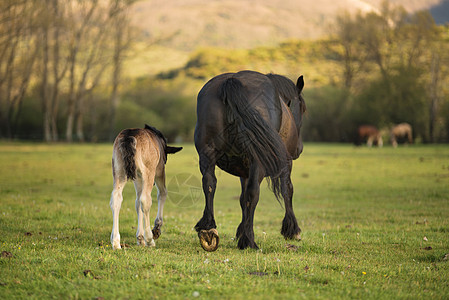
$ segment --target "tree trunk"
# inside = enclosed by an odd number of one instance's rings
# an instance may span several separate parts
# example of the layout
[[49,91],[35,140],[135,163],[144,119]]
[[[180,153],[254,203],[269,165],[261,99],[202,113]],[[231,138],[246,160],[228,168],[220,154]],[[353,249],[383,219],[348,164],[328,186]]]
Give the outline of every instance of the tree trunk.
[[431,71],[430,94],[429,117],[429,139],[432,144],[435,140],[435,126],[437,115],[439,98],[438,95],[438,90],[440,70],[439,66],[440,62],[440,58],[438,53],[434,52],[432,55],[431,67]]
[[50,142],[51,140],[50,119],[49,115],[50,111],[48,100],[49,97],[48,92],[48,72],[49,56],[48,33],[49,29],[47,25],[43,30],[43,34],[42,38],[43,42],[43,51],[42,72],[41,95],[42,106],[43,114],[43,132],[45,142]]

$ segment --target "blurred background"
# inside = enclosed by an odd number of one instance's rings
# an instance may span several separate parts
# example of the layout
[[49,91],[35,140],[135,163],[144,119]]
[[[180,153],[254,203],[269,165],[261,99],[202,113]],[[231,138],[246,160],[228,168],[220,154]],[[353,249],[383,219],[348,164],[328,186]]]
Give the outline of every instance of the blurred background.
[[196,95],[204,84],[215,75],[247,69],[284,75],[295,81],[299,75],[305,75],[304,95],[308,110],[303,132],[304,141],[331,142],[353,142],[356,129],[363,124],[371,124],[385,132],[395,124],[405,122],[413,126],[415,142],[432,143],[449,142],[449,0],[443,0],[256,0],[140,0],[1,0],[0,5],[0,140],[33,140],[51,142],[110,142],[122,128],[141,127],[147,123],[160,129],[171,142],[192,142],[196,118]]

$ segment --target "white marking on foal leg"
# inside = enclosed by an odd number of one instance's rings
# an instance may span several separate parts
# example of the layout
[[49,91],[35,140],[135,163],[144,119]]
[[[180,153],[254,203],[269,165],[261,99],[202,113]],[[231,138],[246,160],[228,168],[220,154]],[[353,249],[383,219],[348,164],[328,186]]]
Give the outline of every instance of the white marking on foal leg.
[[151,184],[150,189],[145,187],[150,185],[146,183],[145,184],[140,199],[140,203],[141,209],[143,213],[144,225],[144,237],[146,246],[153,247],[155,246],[155,243],[153,239],[153,234],[151,229],[150,220],[150,210],[152,203],[151,194],[151,190],[153,183],[152,181]]
[[113,217],[113,225],[111,235],[111,241],[112,247],[115,251],[115,249],[119,249],[121,248],[120,244],[119,223],[119,214],[121,206],[123,199],[122,193],[124,186],[124,184],[119,183],[115,183],[114,186],[111,196],[110,202],[110,206],[112,211]]
[[138,224],[136,235],[137,240],[137,244],[140,245],[144,246],[145,245],[144,236],[144,223],[143,214],[140,203],[140,200],[142,192],[142,181],[138,179],[134,180],[134,184],[136,192],[136,199],[135,206],[137,214]]

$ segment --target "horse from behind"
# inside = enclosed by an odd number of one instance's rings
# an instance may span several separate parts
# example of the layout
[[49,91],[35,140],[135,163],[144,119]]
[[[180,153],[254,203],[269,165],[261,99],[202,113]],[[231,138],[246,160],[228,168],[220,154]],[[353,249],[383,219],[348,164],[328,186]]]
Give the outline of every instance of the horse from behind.
[[[175,153],[181,150],[183,147],[172,147],[168,146],[165,138],[160,131],[153,127],[147,125],[142,129],[126,129],[120,132],[114,141],[112,161],[113,183],[113,189],[110,200],[110,206],[112,210],[113,218],[113,226],[111,236],[111,242],[113,249],[120,249],[119,218],[119,214],[123,198],[122,192],[128,180],[133,180],[135,189],[137,195],[135,205],[138,217],[138,224],[136,236],[138,245],[155,246],[154,240],[160,236],[163,222],[163,209],[167,194],[165,183],[165,165],[167,161],[167,154]],[[150,216],[150,210],[152,203],[151,192],[155,182],[157,189],[158,210],[153,229],[151,231]]]
[[398,141],[404,141],[410,143],[408,144],[412,144],[413,142],[412,128],[410,124],[406,123],[401,123],[397,125],[396,125],[391,129],[390,134],[390,139],[392,146],[396,148],[398,145]]
[[292,161],[300,156],[303,148],[300,132],[303,117],[306,107],[301,93],[304,85],[303,76],[299,77],[296,84],[284,76],[272,74],[265,75],[251,71],[242,71],[237,73],[225,73],[212,78],[199,92],[197,102],[197,122],[194,136],[195,144],[199,157],[199,165],[202,176],[202,184],[205,197],[205,207],[202,217],[195,226],[203,250],[212,251],[218,249],[219,237],[215,222],[213,204],[217,181],[215,174],[215,166],[235,176],[240,177],[241,188],[240,205],[242,212],[242,220],[236,231],[236,236],[238,248],[259,248],[254,240],[253,220],[256,207],[259,200],[260,183],[267,176],[278,201],[283,198],[285,207],[285,214],[280,233],[287,239],[300,239],[300,231],[292,206],[293,186],[291,181]]

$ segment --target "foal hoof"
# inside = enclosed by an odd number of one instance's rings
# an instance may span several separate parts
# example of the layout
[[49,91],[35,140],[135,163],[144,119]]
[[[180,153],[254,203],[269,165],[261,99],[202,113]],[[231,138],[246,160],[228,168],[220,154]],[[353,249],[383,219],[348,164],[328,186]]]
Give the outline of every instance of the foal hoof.
[[159,238],[161,234],[161,230],[160,227],[156,228],[155,226],[152,230],[153,235],[153,239],[155,240]]
[[214,228],[207,230],[201,230],[198,234],[202,248],[206,251],[211,252],[215,251],[218,247],[219,243],[219,238],[218,231]]

